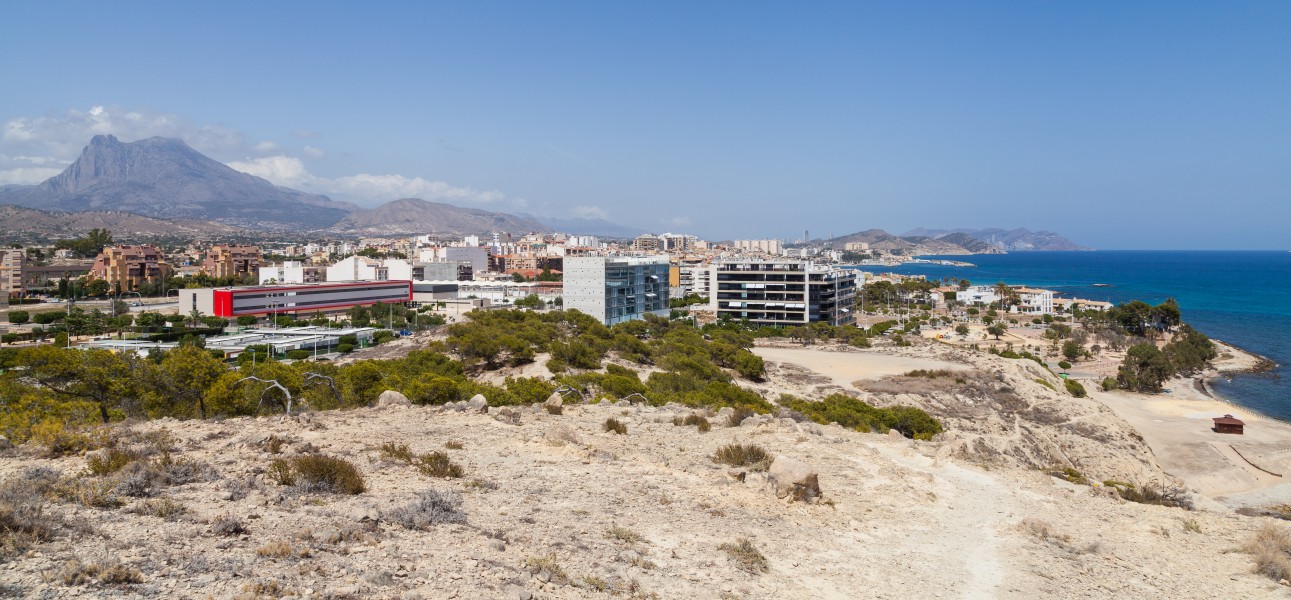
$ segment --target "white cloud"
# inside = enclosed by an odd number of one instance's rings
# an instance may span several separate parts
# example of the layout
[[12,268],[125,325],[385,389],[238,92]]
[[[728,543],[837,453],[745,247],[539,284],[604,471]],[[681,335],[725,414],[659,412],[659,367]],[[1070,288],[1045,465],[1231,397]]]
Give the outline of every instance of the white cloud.
[[571,209],[571,213],[577,218],[590,219],[596,219],[609,220],[609,214],[604,208],[596,206],[576,206]]
[[279,155],[230,162],[226,164],[233,169],[263,178],[275,184],[290,187],[305,189],[314,187],[319,179],[308,172],[302,161],[297,158]]
[[335,178],[320,177],[309,172],[303,161],[296,157],[280,156],[253,158],[227,163],[231,168],[264,178],[275,184],[368,204],[410,197],[475,204],[504,204],[512,208],[523,208],[528,204],[524,199],[511,197],[495,189],[486,191],[452,185],[446,182],[393,174],[379,175],[365,173]]
[[[285,153],[281,145],[271,140],[252,143],[244,133],[225,126],[195,124],[175,114],[144,109],[126,109],[115,106],[94,106],[84,111],[74,109],[39,117],[16,117],[4,122],[0,134],[0,184],[35,184],[59,173],[75,160],[94,135],[113,134],[126,143],[157,136],[181,139],[198,151],[226,162],[232,168],[261,177],[277,184],[365,204],[409,197],[446,201],[458,204],[490,205],[496,209],[516,210],[530,208],[526,199],[509,196],[497,190],[479,190],[415,176],[363,173],[332,178],[312,174],[300,158]],[[303,157],[314,160],[324,158],[328,152],[314,145],[305,145],[300,152]],[[304,139],[320,138],[322,134],[308,130],[294,130],[290,135]]]
[[239,131],[219,125],[196,125],[174,114],[149,110],[135,110],[112,106],[94,106],[86,111],[71,109],[62,114],[55,114],[39,117],[17,117],[5,122],[0,138],[4,151],[20,151],[54,157],[66,163],[73,161],[93,135],[112,134],[127,142],[158,136],[182,139],[191,146],[206,154],[226,154],[244,151],[246,144],[245,136]]

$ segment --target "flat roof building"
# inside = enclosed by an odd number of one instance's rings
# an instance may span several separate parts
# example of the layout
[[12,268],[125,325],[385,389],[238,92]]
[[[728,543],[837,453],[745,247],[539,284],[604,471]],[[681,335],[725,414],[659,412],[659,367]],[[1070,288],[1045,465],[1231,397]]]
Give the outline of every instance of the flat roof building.
[[713,292],[710,296],[710,306],[720,319],[747,320],[754,325],[793,326],[821,322],[837,326],[855,323],[854,307],[856,288],[855,271],[819,266],[806,261],[768,261],[726,260],[716,262],[710,267]]
[[665,256],[639,256],[635,257],[565,257],[563,305],[565,309],[575,309],[601,320],[606,325],[643,318],[647,313],[667,318],[669,311],[669,259]]
[[307,284],[301,285],[182,289],[179,293],[179,312],[184,315],[195,309],[203,314],[229,318],[245,315],[309,314],[314,312],[343,310],[355,306],[387,303],[408,302],[412,300],[412,282],[405,280],[390,281]]

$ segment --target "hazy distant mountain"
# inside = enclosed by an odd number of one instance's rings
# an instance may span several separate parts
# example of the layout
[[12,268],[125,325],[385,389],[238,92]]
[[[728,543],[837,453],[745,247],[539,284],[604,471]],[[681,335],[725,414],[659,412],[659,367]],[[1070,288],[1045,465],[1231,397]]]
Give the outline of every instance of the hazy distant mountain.
[[1046,231],[1033,232],[1024,228],[1009,230],[999,228],[977,229],[963,229],[941,230],[919,228],[908,232],[903,236],[923,236],[947,241],[953,236],[967,236],[1006,251],[1060,251],[1091,250],[1091,248],[1079,245],[1057,233]]
[[600,218],[548,218],[543,221],[553,230],[564,233],[580,235],[592,235],[610,238],[633,238],[648,232],[640,229],[624,226]]
[[334,233],[382,235],[403,234],[456,233],[469,234],[502,231],[517,233],[549,231],[549,227],[530,217],[522,217],[509,214],[461,207],[414,198],[407,198],[389,202],[373,209],[359,209],[327,229]]
[[47,241],[52,238],[70,238],[83,235],[92,228],[106,228],[118,239],[136,239],[142,237],[182,236],[202,237],[238,232],[235,227],[209,221],[189,220],[165,220],[119,211],[56,212],[15,206],[0,206],[0,234],[9,242],[24,242]]
[[93,137],[77,160],[62,173],[36,186],[12,186],[0,189],[0,203],[71,212],[103,210],[128,212],[153,217],[213,220],[253,229],[310,229],[332,225],[358,207],[353,205],[275,185],[261,178],[237,171],[196,151],[178,139],[152,138],[124,144],[112,135]]
[[840,248],[847,243],[863,242],[868,244],[872,250],[880,250],[886,253],[902,254],[907,256],[924,255],[1000,254],[1001,249],[967,236],[957,236],[940,239],[929,236],[912,235],[908,236],[897,236],[880,229],[872,229],[825,240],[827,244]]

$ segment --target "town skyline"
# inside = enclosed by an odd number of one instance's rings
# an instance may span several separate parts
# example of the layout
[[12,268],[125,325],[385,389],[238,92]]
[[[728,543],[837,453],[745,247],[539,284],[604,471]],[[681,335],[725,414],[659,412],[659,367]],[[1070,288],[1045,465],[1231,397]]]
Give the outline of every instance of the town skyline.
[[713,239],[825,237],[865,229],[1024,227],[1057,231],[1081,243],[1104,249],[1275,249],[1285,245],[1284,236],[1288,121],[1283,113],[1291,86],[1266,74],[1286,71],[1278,26],[1288,9],[1280,6],[1172,7],[930,7],[926,9],[822,4],[805,11],[753,5],[733,14],[719,8],[492,5],[473,7],[386,5],[386,10],[220,7],[149,11],[52,4],[8,9],[18,28],[0,44],[9,55],[30,57],[0,65],[0,78],[21,83],[0,99],[0,184],[36,184],[64,169],[94,134],[113,134],[128,142],[152,136],[176,137],[227,165],[289,187],[367,206],[408,196],[501,212],[560,218],[599,218],[648,231],[681,231]]

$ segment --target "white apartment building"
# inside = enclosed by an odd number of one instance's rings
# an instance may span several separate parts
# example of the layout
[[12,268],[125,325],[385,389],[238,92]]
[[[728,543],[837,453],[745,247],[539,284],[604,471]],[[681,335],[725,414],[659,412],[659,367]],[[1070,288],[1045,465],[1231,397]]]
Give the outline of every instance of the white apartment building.
[[643,318],[646,313],[666,318],[669,314],[669,259],[665,256],[638,256],[634,257],[567,257],[564,261],[564,309],[575,309],[599,319],[607,325]]
[[[1009,313],[1034,314],[1054,314],[1054,294],[1052,290],[1024,287],[1017,287],[1012,289],[1017,295],[1019,300],[1018,304],[1010,306]],[[988,306],[999,301],[1000,297],[993,286],[980,285],[982,286],[972,286],[965,290],[957,292],[956,300],[970,306]]]
[[732,243],[735,249],[747,252],[757,252],[774,255],[780,254],[783,250],[783,246],[781,240],[764,239],[762,240],[736,240]]
[[285,261],[279,264],[262,265],[259,269],[259,284],[264,285],[291,284],[317,283],[325,280],[326,269],[320,267],[306,266],[302,261]]
[[326,278],[328,282],[353,281],[382,281],[390,279],[388,271],[381,261],[364,256],[354,255],[327,267]]

